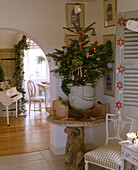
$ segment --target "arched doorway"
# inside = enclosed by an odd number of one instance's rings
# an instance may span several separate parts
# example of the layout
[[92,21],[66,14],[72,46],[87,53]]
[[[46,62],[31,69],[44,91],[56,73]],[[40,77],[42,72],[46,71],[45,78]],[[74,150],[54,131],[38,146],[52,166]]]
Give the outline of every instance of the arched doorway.
[[[5,131],[3,127],[7,126],[6,125],[6,117],[4,117],[4,113],[2,119],[0,115],[0,122],[1,126],[0,129],[0,133],[3,133],[5,137],[1,139],[0,143],[4,143],[5,144],[0,146],[0,150],[4,150],[2,151],[0,156],[4,156],[9,155],[18,154],[35,151],[46,149],[48,149],[49,141],[49,126],[47,122],[46,121],[46,116],[44,115],[40,115],[40,112],[36,112],[32,117],[20,117],[17,119],[11,114],[10,120],[10,124],[11,126]],[[6,56],[8,55],[9,56],[13,55],[8,53],[7,52],[6,49],[14,49],[14,45],[18,43],[18,42],[21,38],[23,34],[21,32],[12,30],[5,29],[1,29],[0,31],[0,35],[2,35],[6,37],[4,38],[1,37],[0,44],[0,49],[5,49],[6,53],[6,55],[5,55],[7,58],[5,60],[2,58],[3,65],[6,66],[6,63],[8,63],[8,70],[12,69],[13,73],[15,68],[14,64],[15,62],[15,58],[10,58]],[[7,76],[7,78],[12,79],[12,76],[10,77]],[[2,147],[5,147],[6,145],[6,149],[2,149]],[[3,41],[2,43],[2,39],[6,41],[5,42]],[[8,144],[10,141],[10,145]],[[18,146],[18,149],[14,149],[17,148]],[[13,145],[13,147],[10,146]]]

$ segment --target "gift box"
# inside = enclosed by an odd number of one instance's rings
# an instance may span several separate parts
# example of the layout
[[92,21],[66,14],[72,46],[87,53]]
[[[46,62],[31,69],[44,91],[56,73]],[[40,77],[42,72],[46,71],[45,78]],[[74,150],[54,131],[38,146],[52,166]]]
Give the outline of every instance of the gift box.
[[105,117],[106,117],[106,113],[109,113],[109,104],[96,104],[98,103],[94,104],[94,108],[98,109],[99,110],[99,114]]

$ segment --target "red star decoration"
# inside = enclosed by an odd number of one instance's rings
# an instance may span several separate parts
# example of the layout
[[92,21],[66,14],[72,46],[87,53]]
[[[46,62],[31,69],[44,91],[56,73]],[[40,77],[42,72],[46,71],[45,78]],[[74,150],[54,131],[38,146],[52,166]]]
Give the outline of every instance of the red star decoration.
[[125,71],[124,66],[119,65],[121,66],[117,68],[119,69],[118,70],[121,74]]
[[124,45],[124,39],[123,41],[120,37],[120,40],[116,40],[119,42],[116,44],[121,46]]
[[119,100],[117,103],[116,101],[116,106],[118,109],[119,110],[122,106],[122,102],[121,104]]
[[123,89],[123,82],[122,84],[120,80],[117,84],[117,86],[119,89],[119,91],[122,87]]
[[124,17],[120,18],[122,19],[118,18],[118,22],[117,23],[121,25],[119,26],[125,25],[125,19],[122,18]]

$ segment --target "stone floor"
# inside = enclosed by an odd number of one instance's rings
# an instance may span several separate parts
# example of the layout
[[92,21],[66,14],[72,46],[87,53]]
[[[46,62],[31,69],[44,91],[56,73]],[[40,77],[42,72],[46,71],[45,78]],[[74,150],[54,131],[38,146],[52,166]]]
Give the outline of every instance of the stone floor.
[[[53,155],[53,153],[52,152],[48,150],[44,150],[44,151],[28,153],[24,154],[16,155],[7,156],[3,157],[0,157],[0,170],[65,170],[64,163],[64,155],[57,156]],[[96,166],[92,166],[91,165],[90,170],[103,170],[105,169]]]

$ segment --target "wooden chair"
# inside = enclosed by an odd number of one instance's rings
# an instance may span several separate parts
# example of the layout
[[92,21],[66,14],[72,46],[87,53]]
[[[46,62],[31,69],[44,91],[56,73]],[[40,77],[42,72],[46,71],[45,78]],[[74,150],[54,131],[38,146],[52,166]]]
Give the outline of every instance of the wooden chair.
[[106,141],[105,145],[98,148],[92,151],[85,153],[84,157],[85,161],[85,170],[88,170],[88,165],[89,163],[97,165],[108,169],[115,170],[120,170],[121,168],[121,148],[118,143],[120,140],[124,140],[126,137],[126,133],[131,132],[133,127],[134,119],[126,116],[122,117],[121,115],[118,116],[114,114],[107,114],[106,117]]
[[29,80],[27,83],[28,92],[29,96],[29,116],[30,114],[31,106],[31,102],[34,102],[34,112],[36,110],[35,107],[35,103],[38,102],[39,104],[39,108],[40,106],[39,110],[41,111],[42,105],[42,101],[45,101],[45,97],[43,96],[36,96],[36,89],[35,85],[33,81]]

